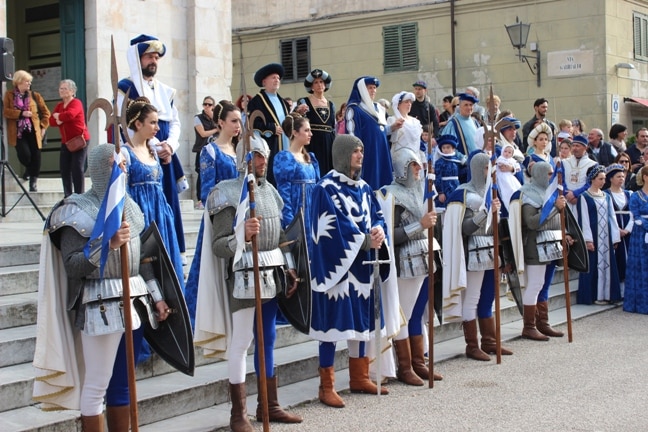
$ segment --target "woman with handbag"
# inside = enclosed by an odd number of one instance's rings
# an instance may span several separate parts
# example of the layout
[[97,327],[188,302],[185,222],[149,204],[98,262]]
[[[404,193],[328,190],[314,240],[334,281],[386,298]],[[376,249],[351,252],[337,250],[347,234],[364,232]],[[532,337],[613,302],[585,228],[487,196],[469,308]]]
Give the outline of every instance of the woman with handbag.
[[40,173],[41,163],[41,151],[43,140],[49,123],[50,113],[42,97],[39,93],[31,91],[32,75],[23,70],[19,70],[14,73],[13,82],[14,90],[5,92],[3,114],[7,121],[7,139],[10,146],[15,147],[20,163],[26,167],[23,176],[24,181],[29,179],[29,192],[37,192],[37,180]]
[[80,100],[76,97],[77,85],[70,79],[63,79],[59,85],[59,94],[62,100],[56,106],[49,121],[51,126],[59,126],[62,145],[60,151],[60,169],[65,198],[73,193],[84,193],[84,175],[87,150],[87,141],[91,138],[86,127],[84,109]]

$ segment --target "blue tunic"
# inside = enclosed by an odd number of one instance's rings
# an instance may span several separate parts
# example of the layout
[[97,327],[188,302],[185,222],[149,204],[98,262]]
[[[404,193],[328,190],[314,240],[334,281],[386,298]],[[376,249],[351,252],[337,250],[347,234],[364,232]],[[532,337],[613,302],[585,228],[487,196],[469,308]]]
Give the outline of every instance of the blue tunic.
[[[236,164],[236,158],[222,152],[216,143],[210,142],[201,150],[200,159],[200,163],[201,187],[200,196],[203,203],[206,203],[208,195],[212,188],[221,181],[236,178],[238,174]],[[201,221],[195,249],[195,254],[191,264],[185,290],[185,298],[192,326],[193,327],[195,323],[195,317],[201,257],[204,223]]]
[[441,155],[434,164],[435,186],[438,194],[445,194],[445,200],[442,204],[438,199],[438,195],[435,199],[435,205],[438,207],[445,208],[451,195],[457,188],[460,184],[459,177],[459,173],[461,165],[459,161],[454,154],[452,155]]
[[[311,208],[313,254],[311,259],[312,314],[311,335],[314,339],[326,342],[333,342],[341,340],[369,340],[374,330],[373,304],[374,296],[372,273],[372,266],[362,262],[372,260],[375,254],[373,250],[362,250],[361,246],[373,226],[381,226],[385,229],[382,212],[370,186],[362,180],[354,181],[336,171],[331,171],[314,187]],[[381,277],[384,281],[388,277],[389,266],[381,266]],[[386,246],[382,246],[381,253],[386,252]]]
[[350,104],[347,107],[345,124],[347,133],[355,136],[363,142],[364,146],[364,157],[361,176],[364,181],[368,183],[373,190],[377,190],[384,186],[391,184],[393,180],[392,165],[390,151],[386,133],[386,125],[380,124],[378,120],[366,111],[358,104]]
[[[633,229],[630,235],[630,241],[628,253],[628,261],[633,264],[628,266],[626,272],[626,276],[623,307],[624,311],[637,313],[648,314],[648,261],[646,258],[648,255],[648,243],[646,243],[646,235],[648,235],[648,197],[641,189],[631,195],[629,202],[629,207],[635,222]],[[640,225],[637,221],[641,221]]]
[[275,156],[274,175],[279,193],[284,202],[284,206],[282,212],[282,228],[286,228],[292,221],[300,209],[304,211],[306,232],[310,232],[310,218],[307,217],[311,199],[312,191],[320,177],[319,166],[318,162],[313,153],[309,153],[312,162],[308,164],[301,163],[295,159],[294,155],[289,151],[281,151]]

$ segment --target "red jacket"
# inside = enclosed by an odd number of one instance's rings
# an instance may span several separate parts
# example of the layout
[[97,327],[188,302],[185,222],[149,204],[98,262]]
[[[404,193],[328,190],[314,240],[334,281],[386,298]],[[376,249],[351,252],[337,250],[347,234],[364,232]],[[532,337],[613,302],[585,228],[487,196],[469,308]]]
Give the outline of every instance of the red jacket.
[[[50,126],[57,126],[60,130],[62,144],[66,143],[68,140],[80,135],[83,135],[86,142],[91,138],[86,126],[84,110],[81,101],[77,98],[73,98],[68,104],[66,108],[63,102],[59,102],[54,109],[52,115],[49,119]],[[62,123],[58,125],[54,114],[59,112],[59,119]]]

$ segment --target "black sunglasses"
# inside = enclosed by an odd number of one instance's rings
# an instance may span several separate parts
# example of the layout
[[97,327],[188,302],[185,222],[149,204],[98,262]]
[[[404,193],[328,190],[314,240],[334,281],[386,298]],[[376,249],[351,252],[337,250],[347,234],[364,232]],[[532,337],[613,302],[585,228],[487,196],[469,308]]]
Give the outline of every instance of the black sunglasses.
[[213,103],[203,103],[203,106],[213,106]]

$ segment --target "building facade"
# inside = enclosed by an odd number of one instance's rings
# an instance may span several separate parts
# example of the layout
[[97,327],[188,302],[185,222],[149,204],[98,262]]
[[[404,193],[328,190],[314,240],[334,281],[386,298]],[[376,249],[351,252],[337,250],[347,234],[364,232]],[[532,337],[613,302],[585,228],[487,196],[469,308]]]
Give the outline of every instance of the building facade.
[[[491,89],[502,99],[502,109],[510,109],[524,122],[533,116],[533,101],[542,96],[550,101],[549,118],[557,123],[562,119],[582,119],[588,127],[598,127],[606,131],[615,121],[627,125],[631,132],[648,124],[648,71],[647,32],[648,2],[641,0],[497,0],[377,1],[315,1],[300,3],[277,1],[270,6],[262,1],[233,3],[233,39],[234,75],[232,95],[241,94],[244,82],[248,93],[257,92],[251,77],[259,67],[270,62],[281,62],[288,70],[279,93],[284,97],[298,98],[304,96],[303,78],[313,68],[321,68],[332,74],[333,84],[327,95],[338,106],[348,98],[354,78],[365,75],[377,75],[382,82],[376,97],[390,99],[398,91],[411,89],[415,81],[426,80],[430,98],[439,107],[444,96],[462,91],[467,85],[479,88],[483,102]],[[520,53],[528,57],[529,66],[513,47],[505,27],[518,21],[531,24],[528,40]],[[539,72],[535,66],[538,51],[540,60]],[[261,24],[258,19],[259,13],[265,17]],[[540,72],[540,87],[535,74]]]

